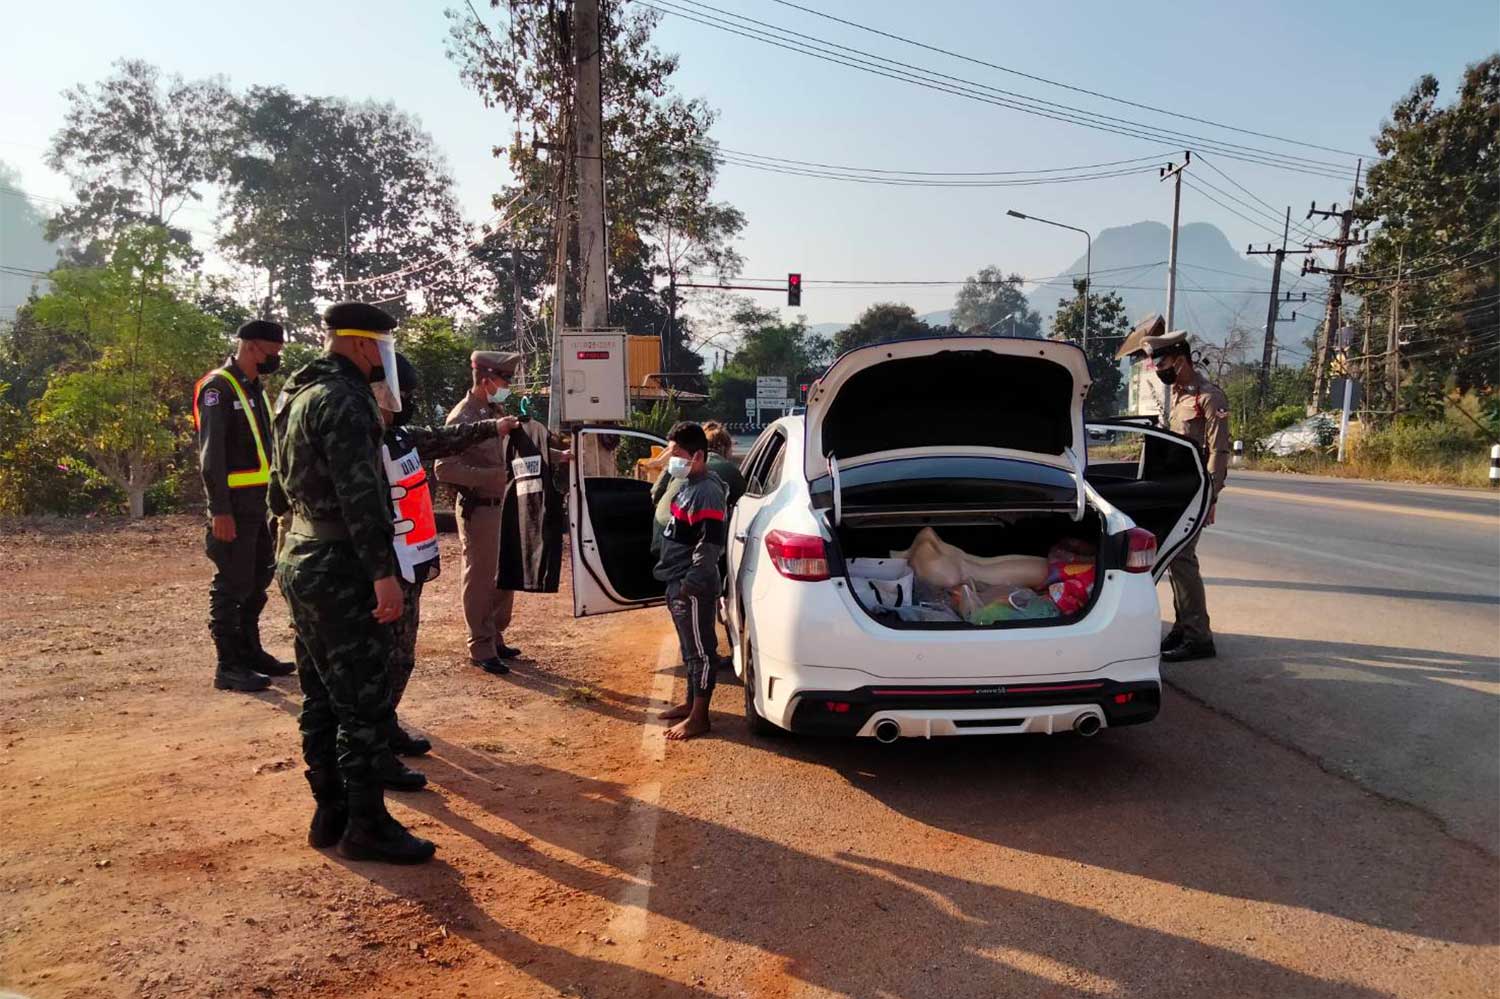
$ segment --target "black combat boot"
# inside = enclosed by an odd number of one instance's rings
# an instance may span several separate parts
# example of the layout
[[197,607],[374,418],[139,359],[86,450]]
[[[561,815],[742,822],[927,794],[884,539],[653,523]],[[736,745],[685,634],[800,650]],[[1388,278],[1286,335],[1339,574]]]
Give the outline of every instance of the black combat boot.
[[217,665],[213,683],[215,689],[248,692],[262,691],[270,686],[270,677],[252,669],[244,663],[239,637],[217,633],[213,636],[217,654]]
[[434,843],[413,835],[387,812],[382,788],[378,784],[373,786],[361,785],[348,787],[349,819],[337,849],[342,857],[357,861],[375,861],[396,864],[417,864],[432,859],[436,849]]
[[289,676],[295,672],[295,666],[291,663],[280,660],[263,648],[259,631],[259,612],[252,614],[247,609],[241,623],[241,634],[244,659],[247,666],[268,676],[278,677]]
[[317,803],[308,834],[309,846],[320,849],[332,847],[338,844],[344,832],[348,818],[348,808],[342,779],[334,766],[310,768],[304,773]]
[[432,748],[431,742],[424,737],[414,736],[404,730],[397,719],[393,716],[387,734],[388,747],[394,753],[401,756],[421,756],[427,754]]
[[377,758],[374,768],[375,779],[386,789],[400,791],[419,791],[427,785],[427,778],[421,773],[408,767],[389,749]]
[[1182,643],[1184,635],[1182,629],[1174,625],[1162,639],[1160,646],[1160,651],[1164,653]]

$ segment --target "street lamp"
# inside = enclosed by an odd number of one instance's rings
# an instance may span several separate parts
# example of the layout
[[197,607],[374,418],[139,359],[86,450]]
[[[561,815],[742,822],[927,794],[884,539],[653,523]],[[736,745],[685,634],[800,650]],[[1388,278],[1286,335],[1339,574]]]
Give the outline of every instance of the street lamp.
[[1015,210],[1007,210],[1007,215],[1021,220],[1028,220],[1050,225],[1083,234],[1086,239],[1086,275],[1083,299],[1084,308],[1083,325],[1083,349],[1087,349],[1089,333],[1089,295],[1091,288],[1091,235],[1087,230],[1051,220],[1027,215]]

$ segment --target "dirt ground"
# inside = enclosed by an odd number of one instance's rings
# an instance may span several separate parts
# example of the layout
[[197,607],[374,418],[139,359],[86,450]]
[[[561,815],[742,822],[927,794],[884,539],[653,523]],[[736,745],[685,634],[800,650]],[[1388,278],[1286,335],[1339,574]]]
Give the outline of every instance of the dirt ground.
[[[195,518],[143,522],[11,526],[0,546],[10,592],[0,608],[0,647],[7,649],[0,714],[0,985],[33,997],[492,995],[621,994],[592,955],[603,952],[604,903],[586,887],[615,872],[607,860],[614,829],[581,803],[575,785],[624,786],[636,768],[645,700],[629,691],[646,685],[656,661],[660,622],[647,613],[574,623],[568,596],[520,596],[511,641],[528,653],[511,678],[498,679],[467,666],[458,603],[456,541],[445,540],[445,572],[426,589],[419,666],[402,712],[409,725],[431,734],[437,751],[421,766],[437,787],[419,794],[391,795],[395,814],[441,845],[437,863],[415,871],[348,863],[304,845],[310,802],[297,749],[295,676],[256,696],[215,691],[205,618],[208,571]],[[290,658],[290,634],[275,587],[263,626],[268,646]]]
[[[297,753],[295,679],[257,696],[213,691],[200,523],[181,518],[124,523],[6,524],[0,547],[8,590],[0,608],[0,987],[36,999],[88,997],[625,997],[1250,996],[1299,997],[1492,996],[1500,973],[1500,880],[1493,856],[1447,835],[1429,815],[1371,794],[1299,753],[1172,691],[1157,723],[1091,739],[908,740],[898,745],[747,737],[739,715],[740,688],[726,681],[715,701],[715,738],[668,748],[649,714],[673,692],[675,652],[660,610],[573,621],[568,594],[520,597],[511,640],[528,654],[510,678],[493,678],[466,664],[452,538],[444,544],[445,573],[426,590],[419,665],[402,716],[433,739],[428,791],[390,796],[393,812],[440,847],[435,863],[408,869],[348,863],[304,844],[311,806]],[[289,655],[283,608],[275,595],[264,619],[270,647]]]

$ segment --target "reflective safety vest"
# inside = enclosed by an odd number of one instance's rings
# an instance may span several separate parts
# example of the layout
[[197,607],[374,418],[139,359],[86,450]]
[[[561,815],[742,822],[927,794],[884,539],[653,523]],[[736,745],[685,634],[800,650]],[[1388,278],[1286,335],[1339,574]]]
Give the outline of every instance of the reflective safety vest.
[[208,373],[195,384],[193,400],[193,415],[195,431],[201,430],[201,420],[199,408],[199,401],[204,386],[221,374],[233,390],[248,423],[256,451],[258,463],[258,468],[228,472],[227,481],[229,488],[242,488],[268,485],[270,476],[270,463],[259,425],[249,399],[238,379],[227,366]]
[[391,491],[394,519],[394,546],[402,577],[409,583],[415,583],[417,567],[436,560],[440,554],[431,491],[426,472],[417,450],[413,449],[393,458],[388,444],[382,444],[382,455]]

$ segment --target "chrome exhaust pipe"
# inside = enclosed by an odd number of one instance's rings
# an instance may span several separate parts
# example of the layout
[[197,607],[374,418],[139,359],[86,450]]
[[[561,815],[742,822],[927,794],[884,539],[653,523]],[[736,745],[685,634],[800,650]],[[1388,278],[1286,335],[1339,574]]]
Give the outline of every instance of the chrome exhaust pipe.
[[874,736],[879,743],[888,744],[895,742],[901,736],[901,727],[895,720],[885,719],[876,724],[874,731]]
[[1091,712],[1082,714],[1076,718],[1073,727],[1074,732],[1085,738],[1094,736],[1100,731],[1102,724],[1100,716]]

